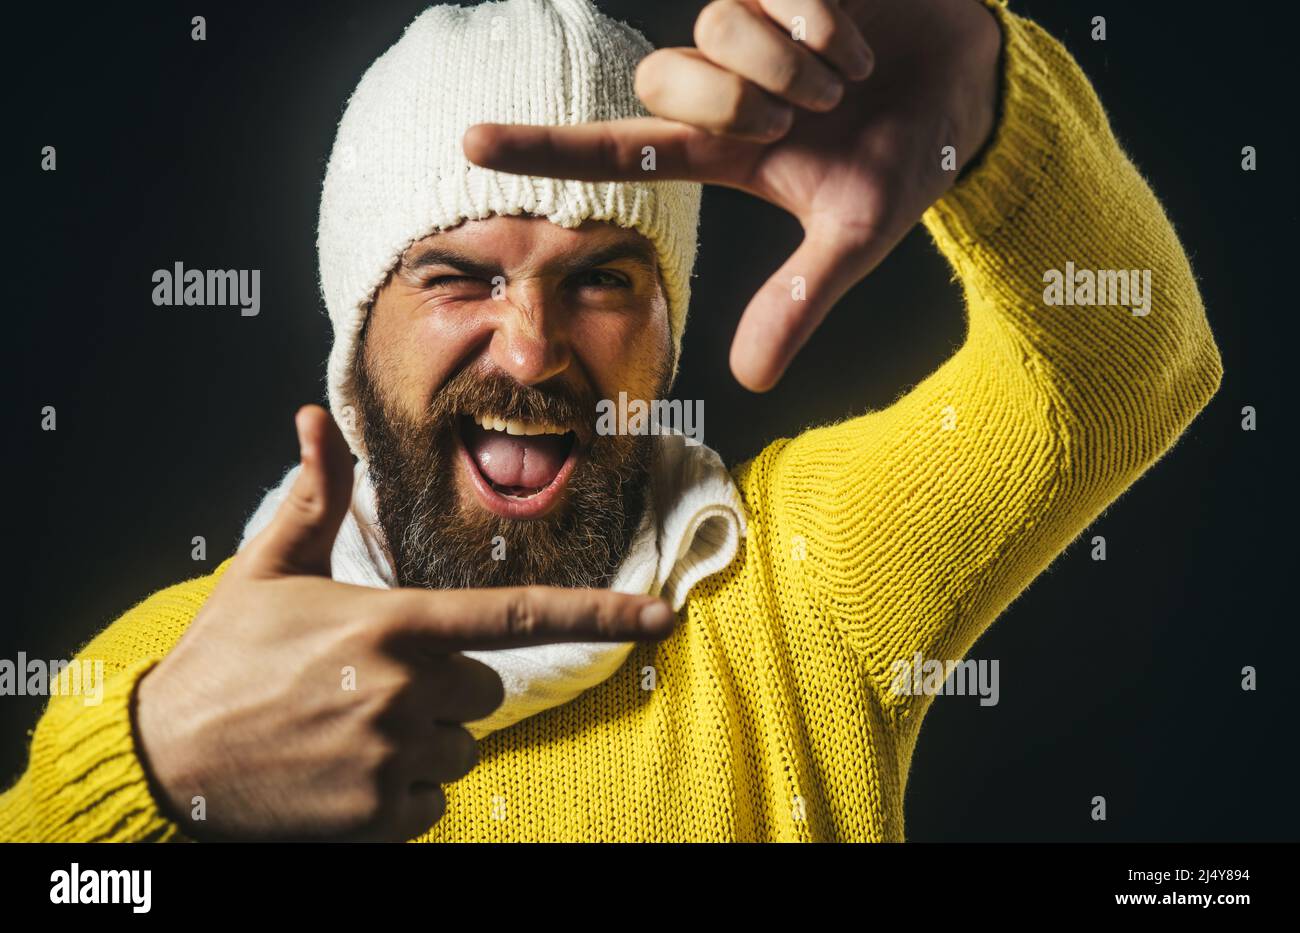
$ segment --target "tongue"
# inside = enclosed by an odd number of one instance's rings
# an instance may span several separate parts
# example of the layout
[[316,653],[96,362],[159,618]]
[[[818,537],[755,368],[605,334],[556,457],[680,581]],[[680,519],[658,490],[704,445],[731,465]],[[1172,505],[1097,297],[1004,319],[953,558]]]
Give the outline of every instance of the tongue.
[[549,485],[555,478],[566,459],[569,440],[566,436],[552,435],[517,436],[495,431],[487,431],[472,424],[467,430],[465,439],[468,452],[475,461],[484,477],[498,486],[522,490],[536,490]]

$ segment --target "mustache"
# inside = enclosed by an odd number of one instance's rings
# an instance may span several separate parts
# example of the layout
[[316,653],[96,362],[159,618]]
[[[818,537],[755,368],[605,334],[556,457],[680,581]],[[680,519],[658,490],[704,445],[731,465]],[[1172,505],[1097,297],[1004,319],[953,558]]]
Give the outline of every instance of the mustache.
[[[440,589],[535,584],[576,587],[601,587],[611,580],[643,514],[654,451],[650,436],[595,435],[596,401],[588,387],[558,378],[531,386],[521,384],[501,371],[480,364],[455,373],[412,415],[387,404],[358,353],[355,387],[376,490],[379,524],[401,585]],[[489,414],[505,418],[553,422],[592,438],[572,476],[564,510],[533,522],[519,522],[462,509],[456,498],[454,448],[463,418]],[[504,560],[485,560],[484,544],[498,534],[513,543]]]
[[585,446],[595,438],[596,399],[591,390],[559,382],[534,386],[525,385],[497,371],[462,370],[450,379],[431,399],[425,411],[424,424],[434,434],[457,428],[460,418],[489,415],[529,422],[546,422],[569,428]]

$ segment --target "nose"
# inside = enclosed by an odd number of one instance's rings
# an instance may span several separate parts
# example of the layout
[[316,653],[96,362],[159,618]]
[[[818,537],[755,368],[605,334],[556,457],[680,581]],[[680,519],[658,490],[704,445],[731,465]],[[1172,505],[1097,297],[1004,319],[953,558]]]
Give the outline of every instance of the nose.
[[548,291],[541,282],[524,281],[507,286],[503,297],[495,303],[500,305],[489,353],[494,364],[521,384],[532,385],[544,382],[564,372],[572,362],[566,313],[557,295]]

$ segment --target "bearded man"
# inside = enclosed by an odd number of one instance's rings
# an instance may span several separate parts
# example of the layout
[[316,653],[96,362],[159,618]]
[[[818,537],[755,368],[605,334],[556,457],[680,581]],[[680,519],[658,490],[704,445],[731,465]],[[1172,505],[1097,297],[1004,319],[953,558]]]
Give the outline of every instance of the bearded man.
[[[1220,386],[1222,366],[1186,256],[1152,192],[1118,146],[1088,82],[1059,43],[994,0],[714,0],[698,15],[694,47],[658,50],[584,0],[510,0],[426,10],[368,71],[346,106],[323,185],[318,240],[322,290],[335,332],[328,373],[330,411],[307,405],[296,415],[302,460],[254,513],[241,548],[212,574],[154,594],[106,629],[81,654],[107,663],[102,703],[54,699],[35,730],[27,772],[0,801],[0,837],[15,839],[903,840],[905,779],[931,693],[894,690],[899,664],[957,659],[1069,542],[1169,449]],[[750,390],[768,390],[835,303],[921,221],[961,281],[969,318],[965,345],[889,407],[779,440],[734,469],[679,434],[601,433],[594,428],[601,401],[665,399],[679,365],[703,183],[735,187],[782,207],[802,222],[804,242],[749,303],[732,346],[730,370]],[[1149,308],[1044,301],[1043,278],[1067,262],[1083,270],[1150,270]]]

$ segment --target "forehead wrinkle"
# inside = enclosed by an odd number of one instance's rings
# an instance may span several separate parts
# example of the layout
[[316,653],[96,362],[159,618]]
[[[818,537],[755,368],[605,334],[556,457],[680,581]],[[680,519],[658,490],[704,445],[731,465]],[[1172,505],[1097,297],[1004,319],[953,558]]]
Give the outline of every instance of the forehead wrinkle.
[[[589,270],[617,261],[631,262],[654,274],[659,272],[658,255],[653,245],[643,237],[622,235],[614,238],[600,237],[601,243],[587,247],[581,239],[576,245],[558,248],[554,257],[538,261],[535,257],[538,247],[533,246],[518,267],[508,270],[516,274],[531,272],[570,274]],[[408,274],[425,267],[438,265],[454,268],[467,274],[488,278],[508,271],[498,257],[487,258],[494,235],[484,228],[462,243],[440,233],[412,246],[401,260],[400,269]]]

